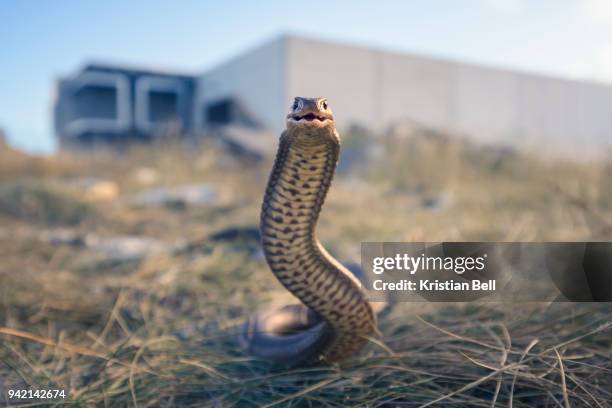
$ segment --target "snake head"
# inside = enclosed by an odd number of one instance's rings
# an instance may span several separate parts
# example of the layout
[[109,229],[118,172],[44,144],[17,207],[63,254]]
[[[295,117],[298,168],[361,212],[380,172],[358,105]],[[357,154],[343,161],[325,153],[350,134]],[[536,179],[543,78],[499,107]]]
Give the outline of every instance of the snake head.
[[303,128],[334,128],[334,117],[330,107],[326,98],[316,98],[296,97],[287,116],[287,129],[296,127]]

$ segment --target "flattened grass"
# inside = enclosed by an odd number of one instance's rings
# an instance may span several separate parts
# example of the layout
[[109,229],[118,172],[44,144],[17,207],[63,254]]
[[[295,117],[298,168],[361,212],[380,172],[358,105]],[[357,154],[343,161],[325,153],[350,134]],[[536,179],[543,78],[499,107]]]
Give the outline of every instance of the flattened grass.
[[[458,407],[609,406],[612,402],[612,304],[487,304],[397,304],[379,323],[384,337],[373,339],[364,352],[340,365],[290,369],[274,367],[243,354],[235,341],[236,328],[255,310],[295,301],[274,279],[250,242],[214,242],[207,238],[228,227],[257,226],[260,201],[270,162],[247,166],[207,145],[201,152],[176,146],[135,149],[119,157],[100,155],[87,160],[65,158],[39,160],[13,155],[0,178],[0,192],[35,185],[45,191],[79,175],[101,177],[117,182],[122,196],[112,202],[87,202],[87,210],[76,219],[22,216],[14,212],[0,212],[0,405],[17,403],[7,399],[6,389],[66,389],[71,397],[56,401],[20,401],[26,406],[246,406],[335,406],[396,407],[437,406]],[[319,236],[326,246],[342,260],[358,260],[360,240],[566,240],[609,239],[612,235],[612,186],[607,163],[577,163],[540,160],[532,156],[486,149],[438,138],[417,138],[395,141],[386,147],[394,153],[374,159],[355,176],[337,176],[319,224]],[[53,244],[41,239],[41,233],[61,226],[79,234],[148,236],[169,244],[184,242],[181,250],[126,263],[103,263],[86,247]],[[201,182],[217,185],[219,200],[210,206],[182,208],[137,208],[129,204],[129,195],[150,187],[140,184],[134,174],[143,166],[158,172],[156,187]],[[56,211],[73,214],[70,204],[61,204]],[[82,201],[80,197],[57,195],[53,199]],[[12,211],[28,209],[17,203]]]

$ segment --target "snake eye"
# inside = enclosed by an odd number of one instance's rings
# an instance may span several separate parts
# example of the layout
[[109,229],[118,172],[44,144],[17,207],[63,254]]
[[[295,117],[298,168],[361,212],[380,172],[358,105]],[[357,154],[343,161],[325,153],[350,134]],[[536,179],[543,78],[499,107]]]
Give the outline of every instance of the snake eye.
[[323,110],[327,110],[328,108],[327,100],[323,100],[321,103],[321,107]]
[[298,99],[295,99],[293,105],[292,104],[292,109],[294,112],[298,110],[299,108],[299,104]]

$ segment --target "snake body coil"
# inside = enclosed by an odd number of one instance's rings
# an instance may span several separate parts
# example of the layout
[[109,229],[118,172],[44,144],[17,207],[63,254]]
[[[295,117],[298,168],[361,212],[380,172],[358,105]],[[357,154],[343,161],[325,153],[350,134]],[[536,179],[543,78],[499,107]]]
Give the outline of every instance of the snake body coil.
[[296,98],[292,111],[287,117],[287,130],[282,134],[274,164],[265,193],[261,214],[261,229],[264,254],[271,270],[281,283],[303,303],[253,317],[245,326],[243,342],[254,355],[285,364],[292,365],[321,360],[332,362],[340,360],[358,351],[368,339],[364,338],[376,330],[376,316],[365,295],[357,278],[325,250],[315,236],[317,221],[334,174],[339,155],[340,141],[334,125],[333,116],[324,98]]

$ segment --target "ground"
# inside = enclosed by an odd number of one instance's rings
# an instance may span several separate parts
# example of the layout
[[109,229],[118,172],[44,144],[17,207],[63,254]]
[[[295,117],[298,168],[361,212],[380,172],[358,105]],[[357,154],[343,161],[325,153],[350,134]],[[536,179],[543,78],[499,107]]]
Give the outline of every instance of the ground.
[[[612,305],[604,303],[504,304],[398,304],[380,320],[381,338],[374,338],[362,353],[339,365],[292,369],[274,368],[243,353],[234,341],[235,329],[255,310],[295,301],[272,276],[261,256],[257,240],[258,210],[271,162],[231,156],[211,142],[194,149],[170,141],[117,153],[85,153],[36,158],[5,148],[0,158],[0,404],[95,406],[343,406],[384,407],[443,406],[609,406],[612,402]],[[341,260],[359,261],[360,241],[537,241],[610,240],[612,236],[612,167],[610,162],[579,159],[542,158],[540,154],[482,147],[426,132],[367,141],[358,133],[344,136],[343,164],[330,193],[317,230],[321,241]],[[8,391],[18,389],[66,389],[66,400],[9,399]]]

